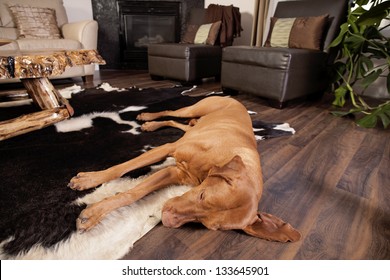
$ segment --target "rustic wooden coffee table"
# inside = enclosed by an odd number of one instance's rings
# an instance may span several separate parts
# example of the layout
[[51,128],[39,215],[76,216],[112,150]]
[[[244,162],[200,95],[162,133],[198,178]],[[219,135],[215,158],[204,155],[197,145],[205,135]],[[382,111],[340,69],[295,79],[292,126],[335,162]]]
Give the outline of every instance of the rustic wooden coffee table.
[[26,89],[28,94],[41,109],[41,111],[21,116],[13,119],[0,122],[0,141],[15,136],[46,127],[55,123],[71,117],[74,113],[73,109],[67,100],[60,95],[48,78],[50,76],[57,76],[63,73],[66,67],[70,67],[95,63],[100,64],[105,64],[104,59],[100,56],[96,50],[72,50],[70,51],[53,51],[21,53],[11,53],[4,51],[0,51],[0,79],[15,78],[19,78]]

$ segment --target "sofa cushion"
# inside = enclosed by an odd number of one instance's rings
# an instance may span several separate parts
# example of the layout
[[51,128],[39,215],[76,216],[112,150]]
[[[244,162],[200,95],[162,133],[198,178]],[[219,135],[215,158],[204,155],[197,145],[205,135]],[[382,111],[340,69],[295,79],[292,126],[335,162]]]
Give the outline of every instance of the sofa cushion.
[[14,20],[16,24],[18,30],[19,38],[42,38],[57,39],[61,38],[60,30],[57,23],[54,9],[48,8],[33,7],[22,5],[10,5],[9,8],[14,16]]
[[7,51],[5,52],[11,51],[10,54],[12,51],[16,51],[19,50],[19,45],[18,47],[17,41],[11,41],[10,43],[0,46],[0,50],[1,52],[3,51]]
[[15,28],[4,27],[0,27],[0,38],[15,40],[16,40],[18,36],[17,29]]
[[20,49],[24,51],[33,50],[42,50],[46,49],[50,50],[55,49],[64,50],[64,49],[68,50],[81,49],[82,47],[80,42],[75,40],[67,39],[29,39],[25,38],[27,39],[18,39],[17,42],[19,46]]
[[32,7],[53,8],[56,12],[56,17],[59,28],[60,27],[68,22],[66,11],[63,5],[63,0],[38,0],[40,1],[34,0],[0,0],[0,15],[2,26],[7,27],[17,27],[13,19],[12,14],[9,8],[9,5],[27,5]]
[[323,16],[310,17],[282,18],[272,17],[271,20],[270,27],[267,39],[265,43],[265,47],[278,47],[299,48],[316,50],[320,50],[323,48],[324,34],[327,27],[328,19],[328,15],[321,15]]
[[246,46],[231,46],[223,49],[222,61],[237,64],[251,65],[264,68],[271,69],[279,69],[284,70],[289,69],[290,65],[292,59],[297,60],[309,57],[314,57],[312,58],[320,57],[323,59],[327,58],[326,53],[317,50],[297,49],[293,48],[289,49],[283,48],[256,47]]

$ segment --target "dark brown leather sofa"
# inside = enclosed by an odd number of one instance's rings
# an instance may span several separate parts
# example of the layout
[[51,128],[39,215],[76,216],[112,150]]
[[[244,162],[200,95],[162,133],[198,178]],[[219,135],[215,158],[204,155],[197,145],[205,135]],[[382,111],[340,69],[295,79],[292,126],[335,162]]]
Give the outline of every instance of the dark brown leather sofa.
[[334,52],[327,47],[340,31],[340,25],[345,22],[347,10],[347,0],[307,0],[305,1],[293,1],[279,2],[273,17],[280,18],[310,17],[328,14],[327,27],[324,36],[323,50],[315,50],[302,48],[280,47],[260,47],[238,46],[227,47],[223,50],[221,76],[221,85],[225,92],[240,91],[256,95],[271,100],[275,107],[283,108],[287,101],[309,95],[323,93],[329,85],[329,80],[326,67],[334,61]]

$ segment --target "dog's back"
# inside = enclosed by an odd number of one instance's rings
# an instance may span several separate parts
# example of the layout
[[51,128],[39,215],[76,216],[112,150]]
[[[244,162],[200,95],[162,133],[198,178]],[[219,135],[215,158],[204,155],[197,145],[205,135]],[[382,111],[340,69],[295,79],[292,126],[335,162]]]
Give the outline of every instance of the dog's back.
[[239,102],[234,99],[225,97],[209,97],[209,98],[202,100],[205,104],[203,105],[208,108],[202,111],[203,115],[198,119],[195,126],[187,131],[185,135],[179,140],[183,142],[205,140],[211,140],[209,135],[213,135],[212,140],[209,144],[216,148],[218,147],[219,142],[214,139],[219,137],[223,139],[224,145],[239,146],[248,145],[252,147],[256,147],[256,143],[252,127],[252,123],[246,108]]
[[[184,136],[177,141],[175,151],[172,156],[176,159],[177,164],[187,171],[202,177],[207,175],[210,169],[214,166],[222,166],[229,160],[238,154],[246,164],[248,164],[255,174],[261,174],[260,167],[260,161],[255,138],[253,131],[251,119],[245,107],[240,103],[234,99],[226,97],[210,97],[203,100],[204,104],[208,109],[202,111],[203,114],[198,120],[194,126],[186,132]],[[198,178],[200,181],[205,178]]]

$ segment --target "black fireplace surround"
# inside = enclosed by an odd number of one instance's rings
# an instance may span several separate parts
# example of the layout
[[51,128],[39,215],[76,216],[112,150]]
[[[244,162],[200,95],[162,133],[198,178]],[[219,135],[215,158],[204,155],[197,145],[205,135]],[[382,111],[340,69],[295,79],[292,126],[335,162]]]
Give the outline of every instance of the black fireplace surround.
[[190,10],[195,7],[204,8],[204,0],[135,0],[92,0],[93,16],[99,25],[98,38],[98,50],[107,62],[106,66],[101,66],[101,68],[112,69],[147,69],[147,47],[149,43],[160,42],[179,42],[185,31],[185,23],[188,17]]

